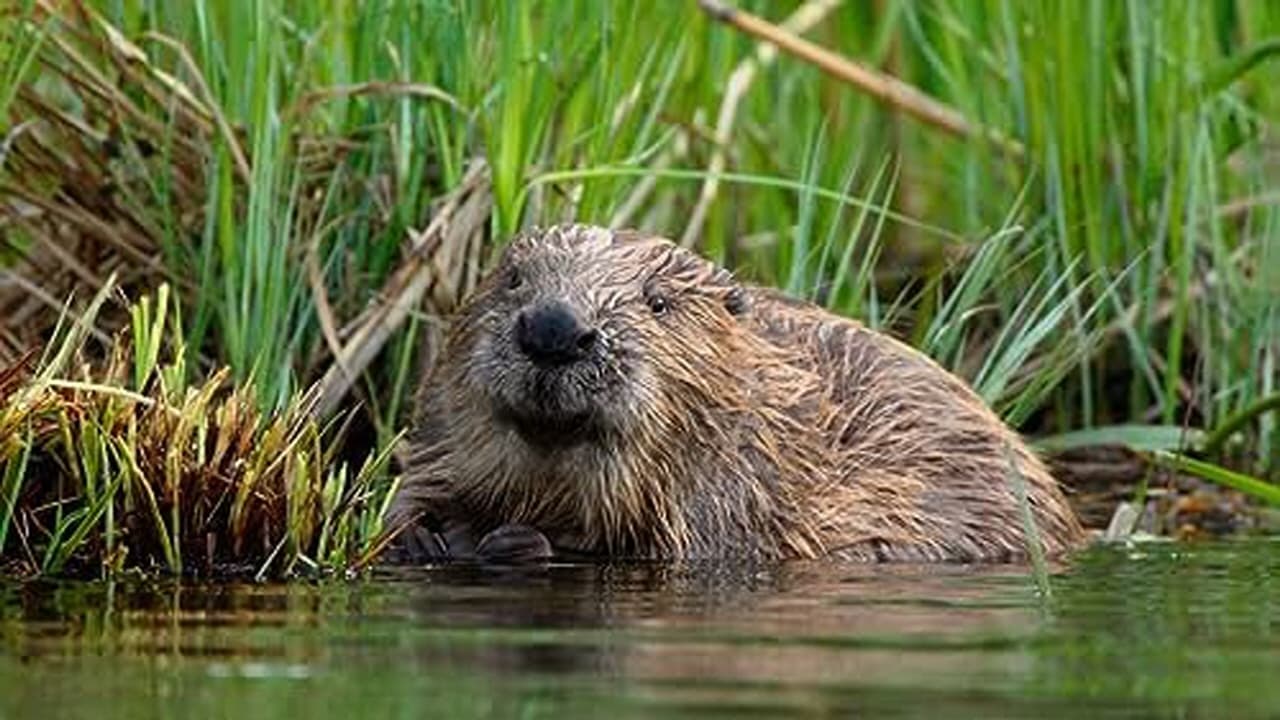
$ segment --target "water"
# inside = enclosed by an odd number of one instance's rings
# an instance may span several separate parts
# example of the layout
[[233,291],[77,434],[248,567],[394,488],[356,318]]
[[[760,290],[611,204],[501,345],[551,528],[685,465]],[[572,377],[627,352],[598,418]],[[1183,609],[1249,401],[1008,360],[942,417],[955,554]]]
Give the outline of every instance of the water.
[[1280,717],[1280,542],[1253,541],[1208,545],[1160,545],[1089,550],[1053,579],[1051,600],[1040,599],[1024,569],[1004,567],[873,567],[817,563],[750,569],[655,566],[559,566],[511,573],[457,567],[379,575],[366,581],[280,584],[54,583],[0,584],[0,718],[51,717],[336,717],[782,717],[791,716],[946,717]]

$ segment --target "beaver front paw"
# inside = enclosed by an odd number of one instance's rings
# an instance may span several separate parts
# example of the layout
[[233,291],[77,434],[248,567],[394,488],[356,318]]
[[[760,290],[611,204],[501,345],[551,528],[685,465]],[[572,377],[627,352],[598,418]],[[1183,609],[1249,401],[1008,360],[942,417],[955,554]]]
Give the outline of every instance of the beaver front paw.
[[446,539],[441,534],[421,525],[403,527],[393,539],[383,555],[383,561],[393,565],[408,564],[420,564],[444,561],[450,558],[450,551]]
[[544,534],[530,526],[514,524],[509,524],[498,527],[486,534],[475,547],[475,553],[481,561],[491,563],[511,564],[547,560],[553,557],[553,550],[550,542]]

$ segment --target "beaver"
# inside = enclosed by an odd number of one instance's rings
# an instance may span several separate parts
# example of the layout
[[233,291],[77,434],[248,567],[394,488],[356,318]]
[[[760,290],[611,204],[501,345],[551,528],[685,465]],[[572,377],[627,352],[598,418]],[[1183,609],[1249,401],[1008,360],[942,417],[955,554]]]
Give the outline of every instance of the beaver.
[[386,519],[397,530],[400,556],[418,559],[575,556],[658,559],[731,558],[779,559],[828,557],[870,561],[1008,561],[1027,557],[1034,536],[1047,556],[1058,555],[1083,541],[1083,528],[1040,458],[964,382],[906,343],[773,289],[739,282],[728,270],[659,236],[566,223],[518,234],[452,320],[439,357],[419,387],[402,482]]

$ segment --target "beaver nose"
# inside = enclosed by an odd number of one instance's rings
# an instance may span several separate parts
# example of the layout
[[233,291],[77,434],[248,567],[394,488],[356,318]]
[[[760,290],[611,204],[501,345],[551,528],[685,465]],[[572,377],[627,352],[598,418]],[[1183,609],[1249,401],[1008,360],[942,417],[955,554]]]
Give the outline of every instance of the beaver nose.
[[567,306],[562,303],[553,303],[521,312],[516,321],[516,340],[521,351],[533,361],[546,364],[568,364],[582,359],[589,354],[597,342],[598,332],[582,324]]

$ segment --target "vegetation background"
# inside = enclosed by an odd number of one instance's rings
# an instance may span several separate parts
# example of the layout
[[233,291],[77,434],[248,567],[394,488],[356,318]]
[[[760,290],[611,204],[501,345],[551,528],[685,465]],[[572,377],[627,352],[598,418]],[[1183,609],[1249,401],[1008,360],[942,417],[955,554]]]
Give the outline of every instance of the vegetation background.
[[[1148,462],[1199,475],[1274,502],[1280,490],[1280,209],[1280,64],[1280,5],[1248,1],[1010,0],[741,1],[736,6],[946,104],[980,133],[962,137],[716,19],[692,0],[556,1],[19,0],[0,10],[0,254],[0,358],[6,363],[0,551],[37,570],[150,563],[182,570],[184,554],[284,568],[356,565],[377,551],[379,509],[389,489],[388,450],[407,420],[409,391],[443,316],[515,230],[565,220],[643,228],[681,240],[756,281],[775,284],[905,338],[966,378],[1009,421],[1052,450],[1106,442],[1128,445]],[[210,550],[213,526],[235,538]]]

